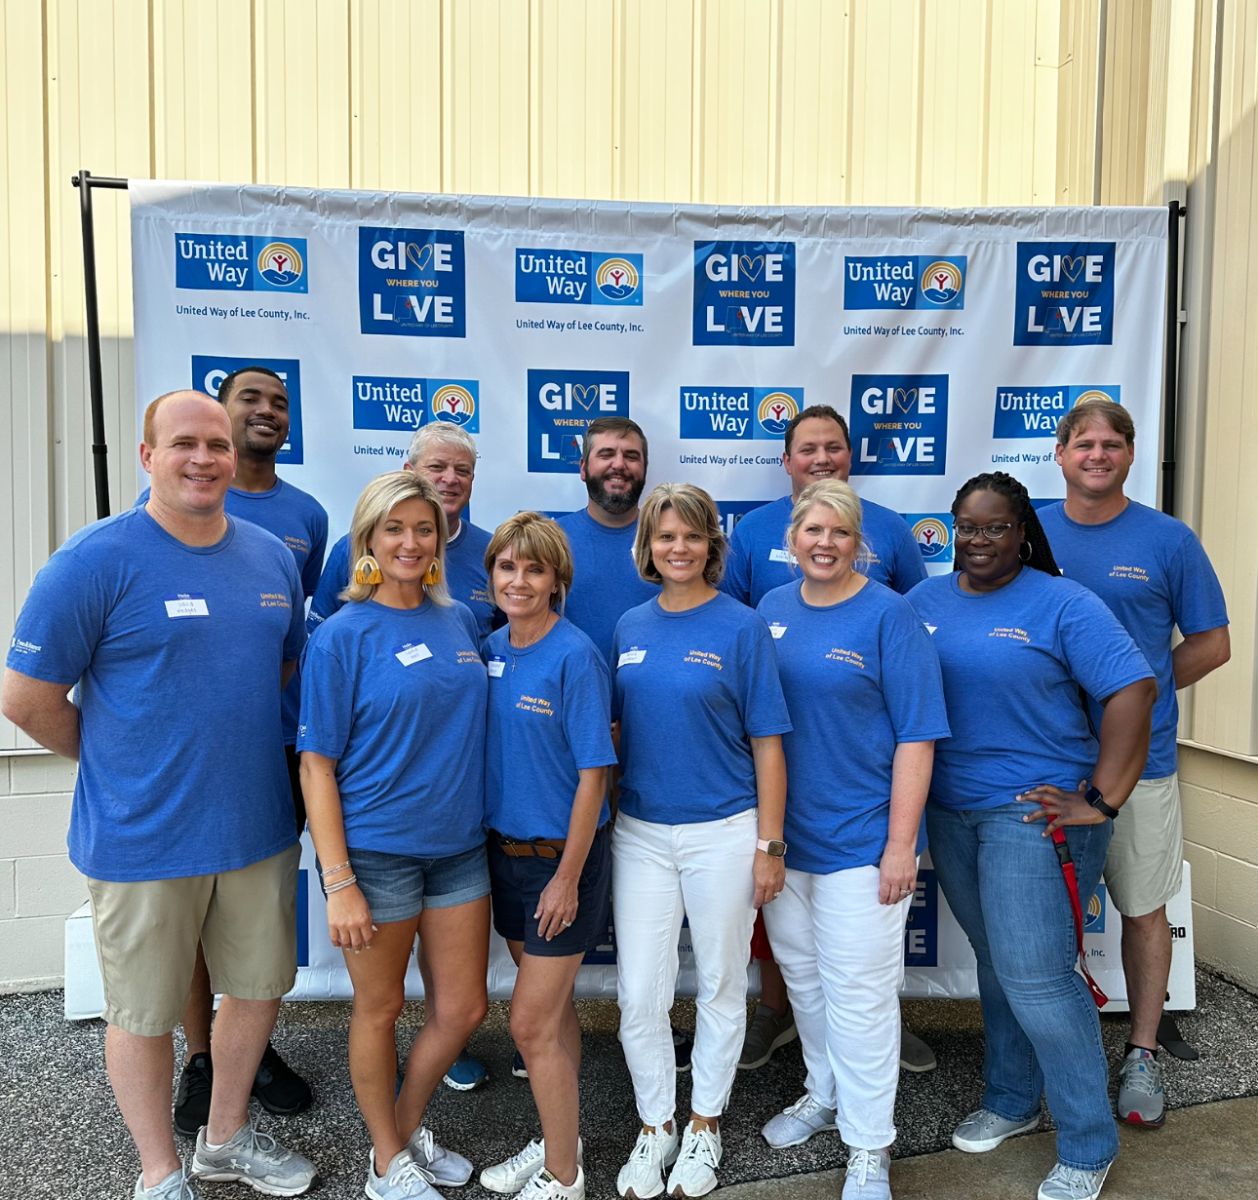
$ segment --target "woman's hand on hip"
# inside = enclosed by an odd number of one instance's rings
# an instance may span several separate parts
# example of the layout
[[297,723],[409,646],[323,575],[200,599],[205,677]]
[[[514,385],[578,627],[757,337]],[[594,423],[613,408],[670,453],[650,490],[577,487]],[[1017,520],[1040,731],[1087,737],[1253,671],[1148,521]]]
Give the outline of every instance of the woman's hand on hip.
[[1048,836],[1059,827],[1103,824],[1110,819],[1088,803],[1085,797],[1088,785],[1085,780],[1080,782],[1076,791],[1067,792],[1052,785],[1039,785],[1017,796],[1018,801],[1039,806],[1035,811],[1027,813],[1023,818],[1024,822],[1049,821],[1043,836]]

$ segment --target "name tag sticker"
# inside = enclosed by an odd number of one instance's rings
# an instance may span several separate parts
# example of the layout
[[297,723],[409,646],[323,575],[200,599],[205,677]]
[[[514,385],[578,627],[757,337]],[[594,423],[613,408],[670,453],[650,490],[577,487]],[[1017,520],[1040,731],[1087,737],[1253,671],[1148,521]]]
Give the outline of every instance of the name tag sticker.
[[634,648],[621,653],[618,659],[617,665],[618,669],[628,664],[637,664],[643,661],[647,652],[645,648]]
[[180,593],[173,596],[165,598],[164,602],[168,618],[173,619],[199,617],[209,617],[207,602],[202,594]]
[[788,563],[793,565],[797,563],[797,558],[784,548],[774,548],[769,551],[769,561],[779,563]]
[[497,656],[490,658],[487,664],[487,669],[489,677],[494,678],[498,678],[502,676],[504,672],[506,663],[504,658]]
[[432,653],[424,643],[413,644],[407,643],[394,652],[397,660],[405,667],[432,657]]
[[770,623],[769,628],[772,637],[776,640],[782,638],[787,631],[788,626],[778,623]]

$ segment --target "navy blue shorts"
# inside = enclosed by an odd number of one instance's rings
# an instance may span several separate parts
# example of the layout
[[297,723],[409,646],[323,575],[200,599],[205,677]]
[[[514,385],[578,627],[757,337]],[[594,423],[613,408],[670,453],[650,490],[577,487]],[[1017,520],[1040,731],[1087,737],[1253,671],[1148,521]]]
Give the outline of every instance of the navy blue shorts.
[[563,957],[586,953],[607,940],[610,915],[611,869],[611,825],[609,821],[597,831],[591,845],[578,886],[578,910],[573,924],[548,941],[538,933],[538,922],[534,916],[542,892],[552,878],[559,864],[559,858],[513,857],[504,853],[494,835],[489,836],[489,861],[494,928],[505,940],[523,942],[525,953],[541,957]]

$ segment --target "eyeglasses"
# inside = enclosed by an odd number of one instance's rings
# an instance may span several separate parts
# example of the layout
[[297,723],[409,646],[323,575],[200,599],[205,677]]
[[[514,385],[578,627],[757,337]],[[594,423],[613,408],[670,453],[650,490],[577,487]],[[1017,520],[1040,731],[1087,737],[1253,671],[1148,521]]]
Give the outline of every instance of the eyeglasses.
[[970,541],[981,531],[987,540],[996,541],[1001,539],[1013,527],[1013,523],[996,523],[980,526],[969,524],[959,523],[954,526],[954,534],[956,539],[960,541]]

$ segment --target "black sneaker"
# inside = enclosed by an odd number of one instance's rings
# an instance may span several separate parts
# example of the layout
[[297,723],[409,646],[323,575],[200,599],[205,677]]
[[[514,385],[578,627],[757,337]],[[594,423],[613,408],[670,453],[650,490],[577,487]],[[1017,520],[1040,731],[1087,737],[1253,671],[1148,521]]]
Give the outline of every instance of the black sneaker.
[[312,1105],[313,1095],[310,1086],[284,1062],[272,1045],[268,1043],[259,1066],[252,1089],[252,1094],[269,1113],[280,1115],[292,1115],[303,1111]]
[[688,1071],[691,1066],[691,1057],[693,1046],[693,1039],[684,1032],[676,1027],[672,1027],[671,1032],[675,1058],[676,1070],[680,1072]]
[[180,1134],[187,1137],[196,1137],[200,1128],[208,1123],[212,1085],[212,1065],[209,1053],[196,1053],[183,1067],[176,1091],[173,1114],[174,1129]]

